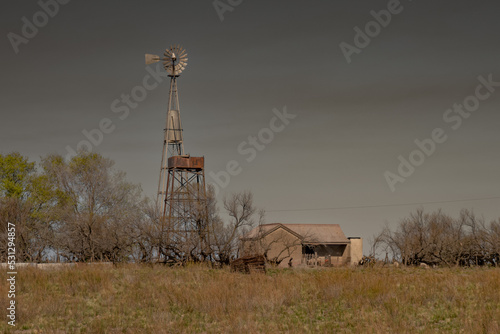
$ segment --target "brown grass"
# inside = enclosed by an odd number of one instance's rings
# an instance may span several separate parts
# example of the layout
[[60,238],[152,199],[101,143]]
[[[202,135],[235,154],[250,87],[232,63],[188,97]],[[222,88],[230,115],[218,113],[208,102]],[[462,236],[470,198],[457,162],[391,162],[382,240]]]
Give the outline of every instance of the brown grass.
[[[19,270],[17,278],[17,327],[13,329],[3,320],[0,324],[0,331],[10,333],[191,333],[199,332],[218,333],[272,333],[276,332],[297,333],[311,332],[320,333],[431,333],[435,332],[500,333],[500,269],[467,269],[457,268],[435,269],[405,268],[341,268],[290,270],[271,270],[266,274],[247,275],[197,266],[182,268],[168,268],[157,266],[124,265],[119,267],[91,266],[80,266],[58,270],[45,271],[29,268]],[[5,314],[7,286],[3,280],[0,286],[1,308]]]

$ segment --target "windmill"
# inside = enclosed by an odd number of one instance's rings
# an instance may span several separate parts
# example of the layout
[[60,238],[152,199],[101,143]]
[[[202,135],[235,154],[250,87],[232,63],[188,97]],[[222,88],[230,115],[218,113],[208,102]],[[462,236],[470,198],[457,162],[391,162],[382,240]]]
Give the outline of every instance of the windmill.
[[158,187],[157,204],[160,213],[161,233],[159,251],[159,257],[163,256],[167,260],[188,254],[192,252],[193,247],[199,248],[197,253],[204,253],[203,248],[207,246],[208,230],[206,220],[206,211],[207,202],[204,172],[204,157],[192,157],[184,153],[183,136],[177,85],[178,78],[187,65],[187,51],[179,45],[174,45],[165,50],[163,59],[156,55],[146,54],[145,59],[147,65],[163,60],[164,67],[170,78],[170,86],[166,124],[164,136],[160,175]]

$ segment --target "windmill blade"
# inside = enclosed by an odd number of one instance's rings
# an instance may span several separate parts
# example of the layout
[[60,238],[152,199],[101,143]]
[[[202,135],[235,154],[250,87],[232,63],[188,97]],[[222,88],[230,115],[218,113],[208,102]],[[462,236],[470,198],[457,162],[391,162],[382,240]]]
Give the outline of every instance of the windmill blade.
[[[164,52],[164,58],[154,55],[146,55],[146,63],[149,64],[155,62],[162,61],[164,67],[168,74],[177,76],[186,68],[188,59],[187,56],[187,51],[179,44],[171,44]],[[176,59],[172,59],[173,55],[175,55]]]

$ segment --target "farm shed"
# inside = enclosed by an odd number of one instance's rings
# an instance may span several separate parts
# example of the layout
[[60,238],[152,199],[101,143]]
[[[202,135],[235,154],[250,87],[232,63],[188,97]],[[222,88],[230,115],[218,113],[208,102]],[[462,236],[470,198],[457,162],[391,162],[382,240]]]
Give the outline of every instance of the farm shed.
[[264,254],[269,261],[277,264],[281,267],[293,266],[318,265],[338,266],[358,263],[362,256],[362,239],[355,237],[347,238],[338,224],[286,224],[277,223],[261,225],[255,228],[241,238],[241,245],[240,252],[241,256]]

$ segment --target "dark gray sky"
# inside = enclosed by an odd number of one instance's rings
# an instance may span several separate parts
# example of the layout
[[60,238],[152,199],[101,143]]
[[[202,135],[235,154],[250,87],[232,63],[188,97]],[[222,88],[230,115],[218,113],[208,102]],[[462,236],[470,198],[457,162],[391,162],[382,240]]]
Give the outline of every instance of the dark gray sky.
[[[479,88],[482,100],[475,99],[478,76],[500,82],[499,1],[401,1],[386,27],[371,31],[370,44],[351,55],[349,64],[340,47],[342,41],[355,47],[355,27],[377,29],[371,11],[387,10],[393,1],[245,1],[224,13],[222,22],[211,1],[70,1],[45,22],[38,1],[2,1],[1,28],[4,37],[1,46],[0,153],[18,151],[34,160],[51,153],[67,154],[66,146],[75,148],[85,137],[81,131],[96,129],[103,118],[112,120],[114,128],[94,150],[116,161],[116,167],[127,172],[130,181],[142,184],[145,195],[155,196],[159,172],[169,80],[165,80],[121,120],[110,105],[142,84],[147,74],[143,53],[161,54],[170,44],[179,43],[188,50],[190,63],[178,81],[186,152],[205,156],[207,181],[214,182],[209,174],[226,170],[227,161],[238,160],[242,169],[218,195],[248,189],[254,192],[257,205],[267,210],[267,222],[308,223],[340,223],[347,236],[371,237],[387,222],[392,225],[420,206],[429,211],[440,208],[456,216],[461,208],[471,208],[488,220],[500,217],[500,149],[500,87]],[[428,139],[435,128],[442,128],[447,141],[436,144],[435,151],[392,191],[386,181],[386,171],[398,174],[399,155],[407,159],[418,148],[413,141]],[[237,150],[239,145],[269,126],[275,108],[282,111],[285,106],[288,112],[297,116],[250,162]],[[32,23],[35,17],[39,31],[18,45],[18,54],[8,36],[23,36],[23,18]],[[467,118],[447,110],[467,100],[472,110]],[[338,208],[334,210],[291,211],[292,209]]]

